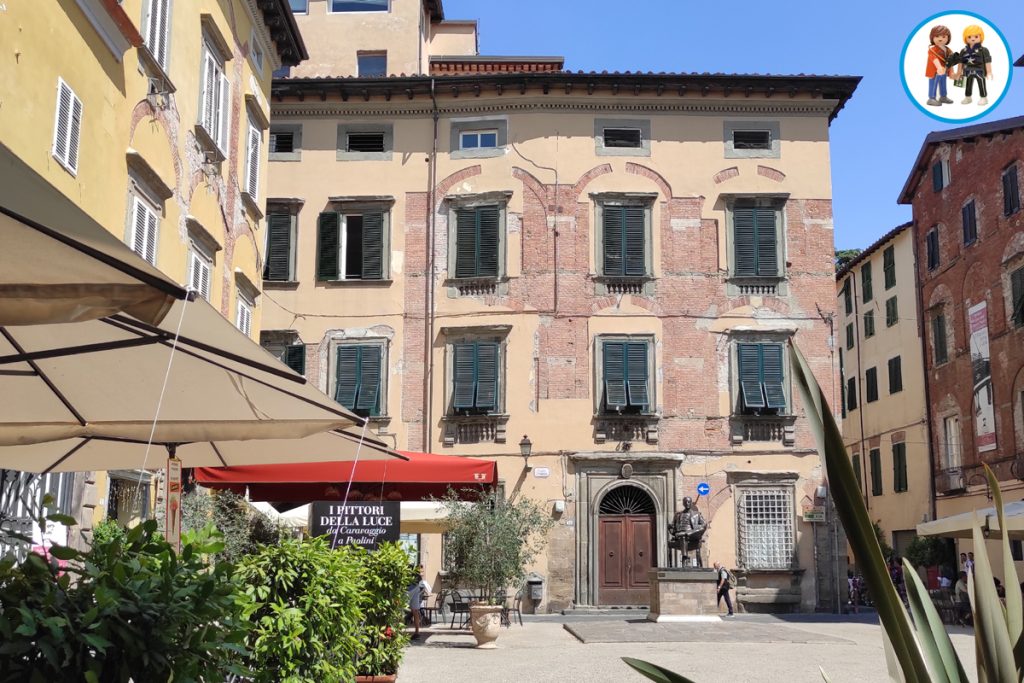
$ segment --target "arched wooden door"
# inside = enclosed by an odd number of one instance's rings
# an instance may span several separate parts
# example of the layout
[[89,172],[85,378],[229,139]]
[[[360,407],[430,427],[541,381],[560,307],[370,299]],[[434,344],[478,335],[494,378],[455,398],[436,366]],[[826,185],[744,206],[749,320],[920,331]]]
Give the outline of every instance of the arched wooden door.
[[654,502],[646,492],[636,486],[622,486],[614,489],[604,496],[599,506],[598,529],[598,600],[600,605],[649,605],[649,570],[656,565],[655,532],[656,515]]

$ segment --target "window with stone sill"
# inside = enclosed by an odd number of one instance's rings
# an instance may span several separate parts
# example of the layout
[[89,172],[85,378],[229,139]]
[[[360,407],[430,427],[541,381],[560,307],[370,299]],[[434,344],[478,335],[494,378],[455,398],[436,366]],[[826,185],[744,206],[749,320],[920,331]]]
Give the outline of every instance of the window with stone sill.
[[505,401],[507,336],[509,328],[501,326],[493,329],[475,328],[450,329],[444,332],[446,339],[446,381],[445,400],[447,408],[443,421],[442,444],[448,448],[457,444],[480,443],[505,443],[508,417],[505,413]]
[[595,341],[596,398],[595,409],[598,416],[634,416],[653,415],[656,404],[654,393],[655,384],[654,339],[651,335],[628,335],[624,336],[600,336]]
[[789,485],[779,486],[748,486],[737,487],[737,504],[738,564],[746,570],[787,570],[796,566],[795,539],[794,487]]
[[318,218],[316,269],[316,279],[321,282],[336,281],[378,281],[387,279],[389,272],[389,233],[390,213],[384,205],[350,205],[336,211],[322,212]]
[[735,344],[735,364],[736,390],[735,414],[739,416],[777,416],[790,414],[787,386],[787,370],[783,343],[773,342],[741,341]]
[[728,225],[730,290],[739,295],[775,295],[785,278],[785,254],[784,201],[774,198],[754,198],[737,199],[729,205],[727,213]]
[[506,259],[507,237],[507,203],[511,192],[496,192],[448,199],[448,236],[449,242],[447,266],[448,283],[454,296],[477,296],[499,293],[507,271]]
[[386,412],[385,384],[387,363],[386,359],[387,343],[383,340],[361,340],[351,343],[340,343],[336,345],[332,359],[333,369],[333,398],[340,404],[358,415],[365,417],[377,417]]

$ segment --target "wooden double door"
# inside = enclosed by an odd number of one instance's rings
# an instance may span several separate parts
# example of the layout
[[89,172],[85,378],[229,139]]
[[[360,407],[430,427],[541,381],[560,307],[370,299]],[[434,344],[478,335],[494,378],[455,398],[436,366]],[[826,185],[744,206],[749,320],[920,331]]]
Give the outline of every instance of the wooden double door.
[[601,514],[598,519],[598,600],[601,605],[648,605],[650,600],[649,587],[649,572],[656,564],[655,531],[655,514]]

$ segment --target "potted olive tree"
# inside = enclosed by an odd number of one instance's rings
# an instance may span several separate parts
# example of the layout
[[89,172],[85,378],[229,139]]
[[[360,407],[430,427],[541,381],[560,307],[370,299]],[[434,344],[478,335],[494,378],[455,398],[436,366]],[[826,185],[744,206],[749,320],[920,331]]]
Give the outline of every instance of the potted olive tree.
[[525,578],[526,568],[543,548],[553,520],[532,500],[508,501],[494,491],[482,493],[475,502],[463,502],[453,490],[443,500],[447,514],[445,525],[446,537],[445,569],[453,586],[458,589],[479,590],[480,600],[470,605],[470,619],[478,648],[494,648],[499,631],[502,605],[497,603],[496,596],[511,587],[520,587]]

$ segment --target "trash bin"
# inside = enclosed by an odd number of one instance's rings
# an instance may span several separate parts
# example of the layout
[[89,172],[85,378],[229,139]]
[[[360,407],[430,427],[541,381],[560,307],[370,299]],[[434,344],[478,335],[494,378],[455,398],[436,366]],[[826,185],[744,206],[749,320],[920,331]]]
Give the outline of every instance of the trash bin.
[[538,602],[543,599],[543,579],[539,574],[531,573],[527,579],[527,586],[530,599]]

